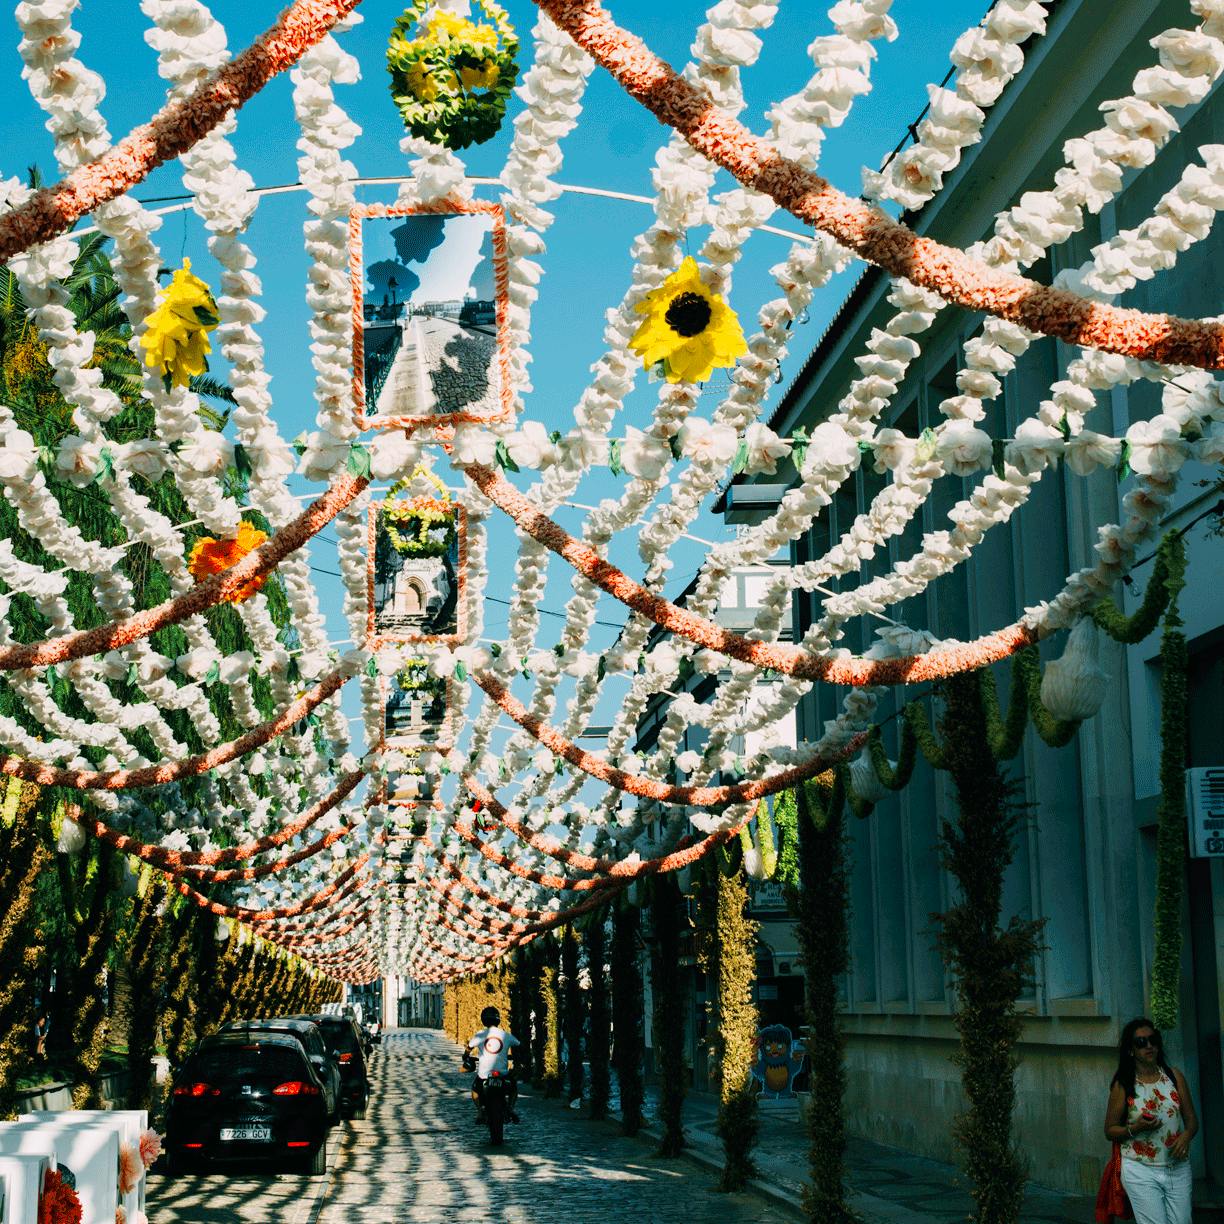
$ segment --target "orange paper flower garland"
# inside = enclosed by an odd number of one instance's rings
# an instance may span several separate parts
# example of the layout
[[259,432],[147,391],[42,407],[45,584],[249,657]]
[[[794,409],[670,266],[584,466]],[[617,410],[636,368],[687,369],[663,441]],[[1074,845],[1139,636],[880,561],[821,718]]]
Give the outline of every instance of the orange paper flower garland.
[[[237,537],[231,540],[203,537],[192,546],[188,564],[189,572],[198,581],[231,568],[268,539],[267,534],[244,520],[240,525]],[[228,602],[242,603],[260,590],[268,578],[266,574],[244,583],[229,597]]]

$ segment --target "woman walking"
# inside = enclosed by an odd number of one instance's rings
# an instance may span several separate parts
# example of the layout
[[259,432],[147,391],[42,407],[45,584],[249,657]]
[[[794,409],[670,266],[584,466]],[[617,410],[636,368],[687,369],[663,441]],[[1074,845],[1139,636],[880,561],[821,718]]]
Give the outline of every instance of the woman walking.
[[1122,1183],[1131,1204],[1137,1224],[1191,1224],[1192,1175],[1188,1157],[1190,1144],[1198,1129],[1197,1117],[1183,1074],[1167,1062],[1160,1033],[1148,1018],[1134,1018],[1124,1027],[1119,1045],[1118,1067],[1111,1085],[1105,1124],[1105,1136],[1120,1146]]

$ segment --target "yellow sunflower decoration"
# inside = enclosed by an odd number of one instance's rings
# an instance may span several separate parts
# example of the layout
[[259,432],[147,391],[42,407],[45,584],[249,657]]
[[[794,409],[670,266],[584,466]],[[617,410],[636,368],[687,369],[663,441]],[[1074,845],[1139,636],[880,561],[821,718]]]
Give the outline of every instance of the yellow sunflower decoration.
[[690,255],[660,287],[650,292],[634,309],[645,318],[630,341],[631,347],[642,359],[647,370],[658,366],[669,382],[698,382],[706,380],[715,368],[730,368],[748,349],[737,314],[721,296],[707,287],[695,260]]
[[148,316],[146,332],[140,339],[147,367],[160,370],[168,390],[173,386],[188,386],[191,377],[201,375],[208,370],[207,356],[212,348],[207,334],[219,324],[219,317],[216,304],[207,284],[192,273],[190,259],[184,259],[182,268],[174,272],[170,285],[161,291],[158,307]]

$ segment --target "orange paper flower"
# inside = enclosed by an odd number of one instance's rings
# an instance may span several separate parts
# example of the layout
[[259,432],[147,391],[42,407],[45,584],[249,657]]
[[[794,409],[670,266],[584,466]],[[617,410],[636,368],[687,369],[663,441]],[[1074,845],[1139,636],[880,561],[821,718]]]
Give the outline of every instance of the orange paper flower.
[[[195,543],[190,554],[188,564],[189,571],[198,581],[231,568],[268,539],[267,534],[244,520],[240,524],[237,537],[229,540],[204,537]],[[266,582],[267,574],[245,582],[228,598],[228,602],[240,603],[254,595]]]

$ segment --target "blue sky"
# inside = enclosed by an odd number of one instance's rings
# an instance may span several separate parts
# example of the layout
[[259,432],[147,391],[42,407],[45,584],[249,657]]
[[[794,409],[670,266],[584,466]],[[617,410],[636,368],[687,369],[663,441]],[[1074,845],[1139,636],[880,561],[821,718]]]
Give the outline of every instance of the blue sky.
[[[605,310],[620,299],[629,281],[631,240],[651,221],[645,206],[568,194],[550,207],[558,219],[547,237],[541,295],[534,314],[529,415],[563,431],[599,354]],[[849,194],[858,194],[862,165],[877,166],[926,103],[925,84],[942,80],[955,36],[981,18],[987,0],[896,0],[892,12],[902,32],[897,42],[879,45],[873,93],[857,102],[846,124],[824,142],[820,171]],[[246,237],[258,256],[268,317],[262,326],[277,422],[288,439],[314,424],[305,296],[307,262],[301,246],[306,196],[289,194],[265,198]],[[649,195],[653,156],[667,133],[602,71],[595,69],[578,129],[567,141],[559,181]],[[81,58],[109,82],[103,109],[114,140],[151,116],[165,94],[136,0],[83,0],[75,23],[82,35]],[[364,177],[404,174],[406,163],[397,146],[403,130],[390,98],[384,60],[385,39],[403,4],[387,0],[364,0],[364,22],[342,42],[363,64],[362,82],[337,89],[338,100],[364,130],[348,155]],[[761,132],[769,103],[801,87],[812,67],[805,49],[813,37],[833,32],[822,4],[807,0],[784,0],[759,64],[745,72],[746,124]],[[241,164],[261,187],[297,181],[296,152],[289,79],[282,76],[240,112],[233,139]],[[23,175],[32,163],[54,178],[51,141],[22,81],[13,26],[5,49],[0,128],[4,175]],[[606,0],[616,17],[679,68],[707,5],[690,0]],[[758,307],[778,293],[767,271],[787,254],[785,238],[755,235],[736,270],[731,300],[749,331]],[[818,295],[806,323],[797,328],[778,394],[794,374],[860,271],[857,264]],[[168,217],[159,235],[167,265],[188,255],[197,274],[215,280],[200,224],[186,212]],[[244,47],[275,18],[281,0],[217,0],[211,8],[228,29],[231,49]],[[333,539],[326,534],[312,547],[312,560],[333,640],[346,639]],[[465,155],[471,174],[497,175],[504,159],[510,123],[492,142]],[[175,163],[157,170],[135,195],[151,202],[183,193],[180,168]],[[535,8],[528,0],[503,0],[523,39],[521,63],[529,63]],[[705,549],[693,543],[676,550],[671,592],[680,589],[695,572]],[[639,427],[648,420],[654,396],[645,379],[622,416]],[[570,587],[561,562],[554,566],[544,607],[561,610]],[[620,484],[605,472],[585,484],[577,499],[593,504]],[[506,608],[492,602],[485,613],[489,636],[505,636]],[[611,555],[632,573],[640,570],[633,539]],[[489,592],[505,599],[512,577],[508,565],[494,575]],[[395,187],[359,188],[362,202],[390,201]],[[724,528],[707,514],[693,532],[713,538]],[[506,557],[515,545],[501,527],[492,553]],[[546,618],[541,645],[555,641],[562,622]],[[616,630],[597,626],[593,649],[610,645]],[[708,413],[725,381],[714,380],[702,404]],[[600,621],[623,621],[612,606],[600,607]],[[580,513],[566,510],[565,526],[577,528]],[[793,219],[780,215],[774,223],[797,230]],[[692,234],[691,247],[697,251],[702,234]]]

